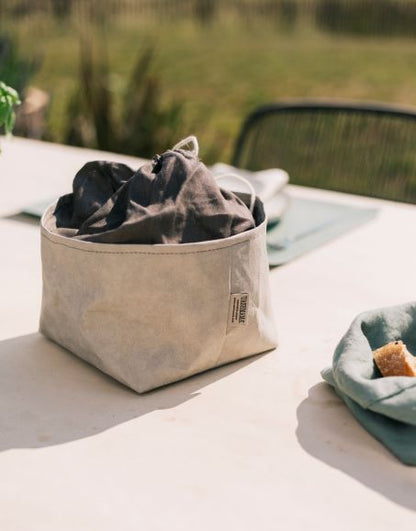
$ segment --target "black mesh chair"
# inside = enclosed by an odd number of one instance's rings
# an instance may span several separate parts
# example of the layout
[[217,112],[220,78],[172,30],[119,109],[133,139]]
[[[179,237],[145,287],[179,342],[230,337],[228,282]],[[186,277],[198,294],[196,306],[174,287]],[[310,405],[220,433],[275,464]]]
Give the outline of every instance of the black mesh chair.
[[380,104],[345,102],[298,101],[277,103],[264,106],[249,115],[243,126],[237,142],[232,162],[234,166],[254,170],[279,167],[289,172],[291,183],[393,200],[416,203],[416,110]]

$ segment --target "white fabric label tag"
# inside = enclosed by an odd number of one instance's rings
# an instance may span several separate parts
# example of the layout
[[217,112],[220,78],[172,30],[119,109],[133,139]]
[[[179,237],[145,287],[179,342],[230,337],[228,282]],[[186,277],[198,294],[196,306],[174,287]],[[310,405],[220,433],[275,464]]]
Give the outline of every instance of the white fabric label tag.
[[248,293],[241,293],[237,294],[231,294],[230,301],[228,322],[228,326],[230,327],[242,325],[246,325],[248,321],[248,313],[249,297]]

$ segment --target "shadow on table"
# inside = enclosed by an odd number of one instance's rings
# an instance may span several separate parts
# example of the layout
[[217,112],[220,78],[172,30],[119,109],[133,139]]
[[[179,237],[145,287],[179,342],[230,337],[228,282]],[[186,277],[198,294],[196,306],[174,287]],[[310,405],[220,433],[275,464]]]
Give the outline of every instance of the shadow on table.
[[297,410],[298,425],[296,433],[300,445],[311,455],[331,466],[347,474],[396,503],[409,509],[416,510],[415,483],[414,469],[402,464],[356,422],[343,402],[335,394],[327,384],[321,382],[310,389],[308,397],[299,406]]
[[15,448],[36,448],[54,445],[88,437],[122,423],[160,409],[168,409],[198,396],[200,389],[240,369],[253,361],[256,357],[223,366],[143,395],[139,395],[115,381],[40,335],[36,333],[0,342],[0,451]]

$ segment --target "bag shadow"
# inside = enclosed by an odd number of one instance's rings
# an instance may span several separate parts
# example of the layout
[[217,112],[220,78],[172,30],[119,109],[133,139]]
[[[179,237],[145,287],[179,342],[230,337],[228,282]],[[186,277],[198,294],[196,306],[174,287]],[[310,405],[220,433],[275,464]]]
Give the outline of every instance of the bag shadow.
[[213,369],[187,379],[141,395],[136,393],[37,333],[0,341],[0,416],[2,427],[0,431],[0,451],[16,448],[38,448],[56,445],[88,437],[156,410],[172,408],[197,396],[202,388],[252,363],[258,356],[244,359],[231,364]]
[[356,421],[343,402],[327,384],[322,382],[312,387],[309,391],[308,397],[300,404],[297,410],[297,418],[298,422],[296,433],[299,443],[306,452],[330,466],[347,474],[371,489],[400,505],[412,510],[416,511],[416,499],[414,495],[416,484],[414,472],[414,468],[403,464],[399,461],[380,443],[374,438]]

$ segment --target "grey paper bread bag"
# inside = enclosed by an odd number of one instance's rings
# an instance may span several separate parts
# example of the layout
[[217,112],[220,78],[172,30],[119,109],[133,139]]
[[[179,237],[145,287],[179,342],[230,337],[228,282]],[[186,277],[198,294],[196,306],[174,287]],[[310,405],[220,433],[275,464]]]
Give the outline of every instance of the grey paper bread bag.
[[[68,195],[47,209],[41,220],[43,289],[40,329],[46,336],[136,391],[143,392],[184,378],[213,367],[272,349],[276,346],[276,333],[270,302],[269,277],[266,247],[266,220],[262,203],[258,198],[235,195],[220,189],[198,158],[196,149],[188,151],[179,147],[162,154],[162,161],[155,160],[139,170],[142,186],[136,187],[130,182],[134,175],[125,168],[106,179],[101,179],[95,199],[84,191],[92,182],[79,183],[76,191],[86,199],[82,205]],[[141,227],[142,234],[155,234],[158,242],[138,243],[129,225],[140,224],[143,217],[151,218],[148,233]],[[197,189],[196,199],[189,213],[184,196]],[[205,181],[205,185],[192,187],[189,182],[197,176]],[[151,181],[164,175],[166,186]],[[125,206],[125,218],[120,207],[112,217],[113,208]],[[155,220],[159,217],[160,232],[155,231]],[[166,214],[172,222],[164,223]],[[252,213],[248,206],[252,199]],[[106,234],[102,242],[99,234]]]
[[402,376],[394,376],[382,377],[373,360],[373,351],[392,341],[402,340],[412,354],[416,354],[416,301],[402,305],[365,312],[355,319],[335,350],[332,366],[321,373],[323,377],[343,400],[360,423],[375,437],[381,442],[403,463],[416,466],[416,377]]

